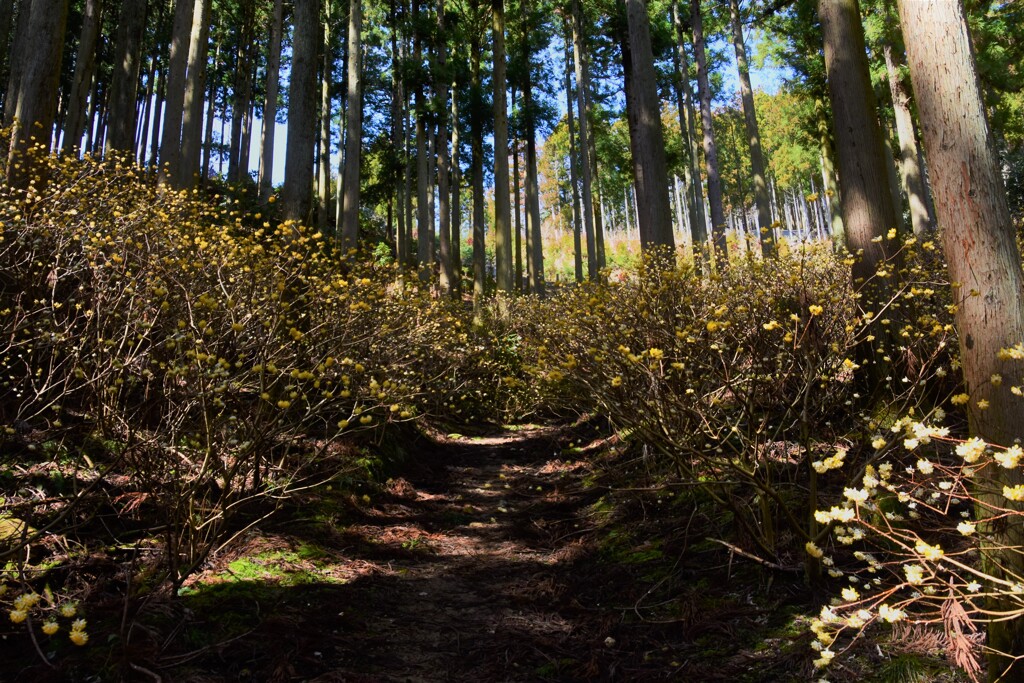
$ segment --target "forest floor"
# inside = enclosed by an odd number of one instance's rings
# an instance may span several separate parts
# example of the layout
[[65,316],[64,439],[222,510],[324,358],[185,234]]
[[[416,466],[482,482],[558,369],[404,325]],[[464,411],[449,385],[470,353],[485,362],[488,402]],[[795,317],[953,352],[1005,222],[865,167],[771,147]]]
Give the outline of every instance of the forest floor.
[[[584,424],[570,427],[526,426],[470,436],[439,434],[407,444],[400,477],[362,490],[342,487],[312,491],[302,503],[247,534],[186,583],[178,599],[154,598],[131,606],[129,637],[111,637],[104,646],[103,628],[124,633],[125,610],[112,595],[106,615],[90,613],[91,656],[53,671],[31,666],[14,680],[53,680],[272,681],[420,682],[447,681],[814,681],[806,616],[817,611],[797,572],[763,569],[708,537],[725,538],[727,521],[698,499],[694,489],[655,483],[643,455]],[[613,486],[597,468],[614,463],[616,472],[634,472],[630,485]],[[120,674],[78,677],[97,668]]]

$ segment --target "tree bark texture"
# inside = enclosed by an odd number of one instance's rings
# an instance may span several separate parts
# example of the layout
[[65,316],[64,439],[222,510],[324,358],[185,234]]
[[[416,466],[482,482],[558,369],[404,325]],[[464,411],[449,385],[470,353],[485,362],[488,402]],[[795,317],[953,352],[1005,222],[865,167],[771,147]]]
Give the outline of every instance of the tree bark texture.
[[284,219],[299,222],[308,221],[311,209],[316,133],[317,45],[319,41],[320,0],[295,0],[292,64],[289,92],[288,141],[282,202]]

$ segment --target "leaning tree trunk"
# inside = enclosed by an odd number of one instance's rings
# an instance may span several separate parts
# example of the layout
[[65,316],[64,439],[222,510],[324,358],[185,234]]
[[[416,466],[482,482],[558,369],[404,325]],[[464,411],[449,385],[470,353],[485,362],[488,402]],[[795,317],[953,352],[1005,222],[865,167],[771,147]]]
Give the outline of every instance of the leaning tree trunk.
[[284,219],[299,222],[308,220],[311,207],[317,107],[316,102],[317,69],[316,65],[320,0],[295,0],[291,80],[289,89],[288,140],[282,201]]
[[730,0],[730,10],[734,47],[737,61],[744,118],[750,154],[754,196],[758,217],[757,226],[762,255],[766,258],[775,254],[775,245],[771,235],[771,215],[768,191],[765,175],[765,167],[747,61],[739,4],[739,0]]
[[[821,20],[828,85],[832,107],[834,136],[836,142],[844,224],[848,251],[858,256],[852,268],[853,284],[858,291],[878,270],[888,256],[885,235],[898,224],[886,179],[885,152],[874,95],[870,81],[859,8],[857,0],[818,0],[818,15]],[[879,284],[877,292],[880,296],[886,288]]]
[[715,260],[720,270],[728,267],[728,259],[726,237],[726,221],[723,204],[722,189],[717,150],[713,128],[711,106],[711,96],[705,51],[705,44],[700,7],[700,0],[691,0],[691,21],[693,33],[703,134],[703,142],[707,184],[708,201],[710,209],[712,239],[715,253]]
[[[993,444],[1009,447],[1020,437],[1020,427],[1024,422],[1024,403],[1010,391],[1024,383],[1023,362],[1000,352],[1024,341],[1024,276],[1012,221],[979,86],[968,25],[960,0],[899,0],[899,11],[931,175],[938,220],[943,229],[944,250],[957,303],[956,321],[964,377],[970,397],[968,408],[971,433]],[[1024,483],[1022,468],[987,467],[975,480],[985,570],[1006,586],[992,585],[995,595],[988,606],[989,680],[1020,681],[1024,674],[1024,619],[1020,619],[1020,598],[1007,587],[1018,583],[1024,575],[1024,505],[1004,498],[1002,491]],[[1003,377],[1001,384],[991,381],[996,375]]]

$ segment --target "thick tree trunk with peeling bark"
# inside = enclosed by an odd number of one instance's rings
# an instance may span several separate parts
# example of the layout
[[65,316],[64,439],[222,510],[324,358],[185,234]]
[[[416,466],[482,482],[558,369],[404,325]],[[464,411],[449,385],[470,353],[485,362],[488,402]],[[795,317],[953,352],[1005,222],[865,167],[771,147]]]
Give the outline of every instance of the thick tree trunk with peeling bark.
[[[968,406],[971,433],[989,442],[1009,448],[1021,436],[1020,427],[1024,422],[1024,401],[1011,394],[1011,388],[1024,384],[1024,363],[999,352],[1024,341],[1024,274],[1000,171],[981,96],[965,14],[960,0],[899,0],[899,10],[926,152],[930,163],[937,217],[943,229],[943,244],[958,307],[956,318],[963,373],[970,398]],[[984,568],[997,579],[1015,585],[1024,574],[1024,506],[1001,495],[1004,488],[1024,484],[1022,468],[988,467],[976,477],[975,484],[983,545]],[[988,646],[995,652],[989,656],[989,680],[1020,681],[1024,677],[1024,620],[1020,616],[1019,596],[991,598]],[[992,507],[1013,510],[1012,515],[993,514]],[[993,592],[1007,594],[1007,586],[991,585]],[[990,380],[995,374],[1002,377],[1001,384]]]

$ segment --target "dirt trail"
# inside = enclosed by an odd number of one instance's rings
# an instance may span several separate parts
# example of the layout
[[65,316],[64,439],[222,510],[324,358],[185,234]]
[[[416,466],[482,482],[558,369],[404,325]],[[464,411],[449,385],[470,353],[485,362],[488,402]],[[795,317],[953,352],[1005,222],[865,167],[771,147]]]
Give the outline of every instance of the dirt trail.
[[[608,510],[593,506],[603,496],[587,461],[564,450],[580,433],[554,428],[529,428],[487,437],[447,438],[410,445],[404,477],[365,497],[353,496],[335,521],[304,527],[301,514],[259,531],[197,578],[184,602],[186,614],[173,645],[150,662],[173,680],[204,681],[486,682],[511,681],[788,681],[787,665],[770,646],[759,653],[741,649],[736,635],[764,622],[766,611],[752,605],[749,593],[724,596],[725,570],[720,546],[704,553],[644,544],[673,530],[636,527],[654,520],[680,524],[667,510],[650,516],[643,500],[625,517],[635,522],[608,526]],[[265,577],[238,561],[245,557],[264,557]],[[609,534],[627,538],[625,556],[609,550]]]

